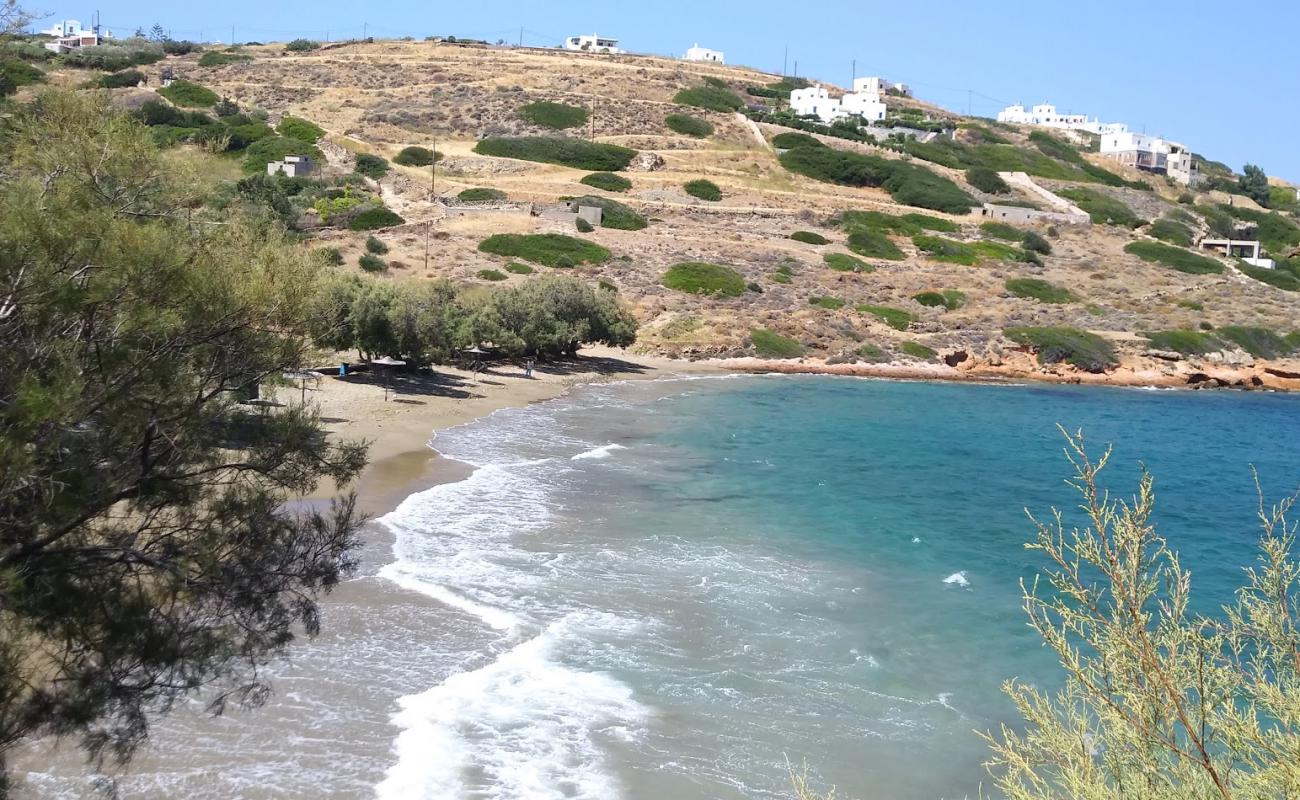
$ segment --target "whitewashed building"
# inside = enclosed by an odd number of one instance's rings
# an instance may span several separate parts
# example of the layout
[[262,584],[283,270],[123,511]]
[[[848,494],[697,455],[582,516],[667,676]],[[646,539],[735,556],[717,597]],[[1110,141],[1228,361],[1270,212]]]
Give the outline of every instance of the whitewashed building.
[[696,43],[692,47],[687,50],[684,56],[684,60],[693,61],[711,62],[721,64],[725,63],[724,52],[701,47]]
[[612,54],[620,54],[625,52],[618,47],[618,40],[592,34],[573,36],[566,39],[564,45],[564,49],[573,51],[594,52]]
[[76,36],[80,36],[84,33],[89,34],[95,33],[93,30],[83,29],[78,20],[65,20],[54,25],[47,29],[40,31],[38,34],[55,38],[60,38]]
[[853,86],[854,93],[864,93],[882,96],[891,92],[910,97],[912,92],[905,84],[892,82],[882,77],[876,76],[869,76],[854,79]]
[[1195,186],[1200,183],[1199,168],[1191,151],[1184,145],[1158,137],[1127,131],[1104,134],[1101,139],[1100,152],[1107,157],[1136,168],[1158,174],[1163,174],[1184,185]]
[[300,177],[312,174],[315,170],[315,166],[310,157],[303,155],[287,155],[280,161],[275,161],[267,163],[267,175],[282,174],[287,177]]
[[832,98],[824,87],[814,86],[793,91],[790,95],[790,107],[792,112],[799,116],[814,116],[823,123],[830,124],[840,119],[851,116],[857,116],[868,122],[876,122],[885,119],[887,108],[878,94],[857,91],[847,94],[840,98]]
[[52,37],[53,41],[44,43],[45,49],[58,54],[66,53],[75,48],[85,46],[95,46],[101,44],[102,38],[95,28],[83,28],[78,20],[65,20],[41,32],[39,34]]
[[1101,135],[1128,132],[1128,126],[1123,123],[1102,123],[1096,118],[1089,119],[1086,114],[1063,114],[1052,104],[1044,103],[1033,106],[1029,109],[1019,104],[1011,105],[999,112],[996,118],[997,122],[1084,131]]

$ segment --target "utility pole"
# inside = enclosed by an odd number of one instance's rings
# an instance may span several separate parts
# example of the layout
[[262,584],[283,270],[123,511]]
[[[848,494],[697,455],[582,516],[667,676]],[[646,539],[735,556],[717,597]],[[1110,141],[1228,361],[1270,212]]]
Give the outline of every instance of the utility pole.
[[856,81],[856,59],[853,59],[852,64],[852,76],[850,86],[851,89]]
[[595,128],[595,98],[593,96],[590,102],[590,127],[589,140],[594,142]]
[[519,42],[519,46],[522,47],[523,45],[523,37],[524,31],[523,26],[520,27]]
[[436,198],[436,165],[437,161],[436,138],[432,139],[432,160],[430,165],[431,171],[431,182],[430,199],[432,203]]
[[972,112],[973,102],[973,90],[968,89],[968,99],[967,116],[970,116]]
[[424,253],[424,267],[427,274],[429,263],[429,244],[431,220],[426,220],[425,227],[426,231]]
[[368,38],[368,22],[363,22],[363,40]]
[[235,25],[232,24],[231,29],[231,34],[230,45],[236,45],[235,36],[236,38],[235,29]]
[[788,44],[785,48],[783,56],[783,61],[782,76],[784,77],[788,75]]

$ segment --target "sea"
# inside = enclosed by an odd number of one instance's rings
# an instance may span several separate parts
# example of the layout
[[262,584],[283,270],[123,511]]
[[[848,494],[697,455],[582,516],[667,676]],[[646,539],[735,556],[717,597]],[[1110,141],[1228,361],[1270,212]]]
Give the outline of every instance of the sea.
[[[1081,521],[1061,429],[1083,432],[1093,453],[1115,447],[1104,481],[1119,497],[1133,494],[1144,466],[1155,476],[1158,530],[1183,557],[1200,609],[1210,614],[1228,601],[1257,552],[1259,494],[1274,502],[1300,486],[1300,397],[1267,393],[1160,391],[1065,386],[952,384],[806,376],[692,377],[585,386],[562,397],[436,433],[431,447],[474,468],[468,478],[417,492],[374,524],[363,573],[326,602],[322,636],[295,646],[293,658],[272,671],[277,692],[266,707],[211,719],[196,702],[156,724],[151,744],[117,783],[123,796],[528,800],[765,800],[790,797],[791,770],[841,798],[925,800],[998,796],[983,765],[990,750],[980,734],[1020,724],[1001,687],[1010,678],[1049,688],[1061,684],[1061,669],[1026,622],[1020,585],[1047,567],[1041,554],[1025,549],[1038,519],[1060,508],[1068,523]],[[84,797],[89,772],[65,759],[27,758],[19,775],[31,796]]]

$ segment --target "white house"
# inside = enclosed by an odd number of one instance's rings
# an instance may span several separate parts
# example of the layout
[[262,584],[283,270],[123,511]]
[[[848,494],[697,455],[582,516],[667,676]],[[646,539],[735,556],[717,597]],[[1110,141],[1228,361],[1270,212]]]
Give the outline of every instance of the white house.
[[1104,134],[1101,139],[1100,152],[1107,157],[1142,170],[1165,175],[1185,185],[1196,186],[1200,181],[1199,169],[1191,152],[1186,146],[1154,136],[1127,131]]
[[839,119],[850,116],[858,116],[869,123],[884,120],[887,108],[878,95],[868,92],[855,92],[847,94],[840,98],[831,98],[825,87],[814,86],[806,88],[792,91],[790,95],[790,108],[797,116],[816,116],[822,123],[829,124]]
[[95,33],[93,30],[83,29],[78,20],[65,20],[45,30],[39,32],[40,35],[49,36],[55,38],[60,38],[76,36],[80,36],[84,33],[89,34]]
[[65,20],[39,33],[43,35],[53,37],[54,41],[44,43],[44,48],[55,53],[66,53],[75,48],[85,46],[95,46],[101,44],[102,38],[95,28],[83,28],[78,20]]
[[684,55],[684,59],[690,61],[697,61],[712,62],[721,64],[725,63],[724,52],[701,47],[696,42],[693,47],[689,48]]
[[618,48],[618,39],[604,38],[594,35],[586,35],[572,36],[565,40],[564,49],[575,51],[594,52],[612,54],[619,54],[625,52]]
[[304,155],[286,155],[283,160],[267,163],[267,175],[282,174],[290,178],[308,175],[315,171],[315,166],[309,157]]
[[892,91],[905,96],[911,96],[911,91],[905,84],[895,83],[878,76],[869,76],[854,79],[853,86],[853,92],[872,94],[879,96],[884,95]]

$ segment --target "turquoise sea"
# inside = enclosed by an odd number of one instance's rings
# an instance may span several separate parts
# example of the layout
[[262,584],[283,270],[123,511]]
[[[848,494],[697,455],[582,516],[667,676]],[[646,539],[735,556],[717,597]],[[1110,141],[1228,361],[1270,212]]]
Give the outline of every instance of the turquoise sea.
[[[1116,442],[1110,486],[1131,493],[1142,461],[1156,474],[1159,529],[1182,553],[1204,610],[1229,600],[1257,540],[1253,464],[1269,497],[1279,498],[1300,483],[1300,397],[1260,393],[1204,393],[1060,387],[910,383],[823,377],[728,377],[656,380],[584,387],[551,402],[508,411],[436,435],[433,447],[476,468],[469,478],[416,493],[380,521],[363,555],[369,568],[324,606],[324,635],[295,647],[293,660],[275,668],[276,698],[265,708],[212,721],[197,708],[179,710],[160,725],[120,790],[131,797],[491,800],[766,800],[789,797],[788,765],[806,766],[816,785],[838,787],[840,798],[926,800],[990,795],[980,732],[1015,720],[999,684],[1012,677],[1051,687],[1060,674],[1024,621],[1018,582],[1043,565],[1021,545],[1033,535],[1026,514],[1074,507],[1058,424],[1084,430],[1095,448]],[[25,777],[37,797],[85,797],[85,771],[36,756]]]

